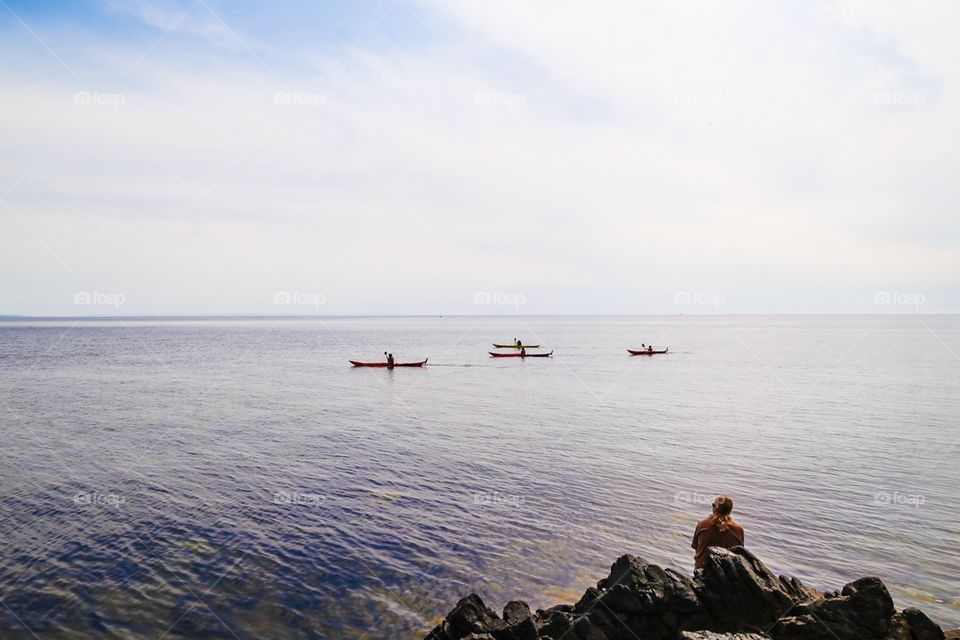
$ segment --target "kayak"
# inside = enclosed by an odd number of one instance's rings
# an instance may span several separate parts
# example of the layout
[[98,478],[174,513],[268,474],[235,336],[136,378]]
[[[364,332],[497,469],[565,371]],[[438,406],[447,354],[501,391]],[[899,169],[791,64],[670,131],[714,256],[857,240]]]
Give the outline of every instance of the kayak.
[[548,353],[539,353],[535,354],[529,353],[525,354],[517,353],[506,353],[488,352],[491,356],[496,358],[515,357],[525,358],[526,357],[550,357],[554,351],[552,351]]
[[520,346],[513,344],[499,344],[495,343],[492,345],[496,348],[514,348],[518,349],[522,347],[525,348],[539,348],[540,346],[539,344],[535,345],[520,345]]
[[406,367],[421,367],[425,365],[428,359],[419,362],[399,363],[399,362],[392,365],[392,366],[385,362],[372,362],[350,361],[351,364],[356,367],[379,367],[383,368]]
[[664,354],[668,352],[668,348],[661,350],[635,350],[627,349],[630,355],[645,355]]

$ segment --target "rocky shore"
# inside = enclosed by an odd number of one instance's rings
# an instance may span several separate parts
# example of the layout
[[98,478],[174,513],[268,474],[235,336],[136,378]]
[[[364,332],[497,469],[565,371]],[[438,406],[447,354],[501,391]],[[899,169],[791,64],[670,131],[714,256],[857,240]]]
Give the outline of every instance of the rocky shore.
[[944,640],[944,632],[919,609],[897,611],[886,587],[877,577],[866,577],[847,584],[838,592],[822,592],[807,586],[795,578],[775,577],[759,559],[742,547],[731,549],[710,548],[704,567],[691,578],[669,569],[665,570],[632,555],[623,555],[612,565],[610,574],[585,592],[578,602],[532,612],[524,601],[511,601],[504,607],[502,617],[487,607],[475,593],[461,599],[440,625],[427,634],[426,640],[772,640]]

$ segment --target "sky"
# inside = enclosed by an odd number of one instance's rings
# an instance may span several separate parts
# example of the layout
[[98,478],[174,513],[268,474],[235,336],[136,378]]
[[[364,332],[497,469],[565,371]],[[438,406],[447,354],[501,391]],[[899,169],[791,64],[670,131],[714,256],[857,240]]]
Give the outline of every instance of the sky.
[[723,2],[376,0],[352,2],[185,0],[82,0],[69,2],[0,0],[0,314],[55,315],[270,314],[931,313],[960,311],[960,37],[960,3],[949,1]]

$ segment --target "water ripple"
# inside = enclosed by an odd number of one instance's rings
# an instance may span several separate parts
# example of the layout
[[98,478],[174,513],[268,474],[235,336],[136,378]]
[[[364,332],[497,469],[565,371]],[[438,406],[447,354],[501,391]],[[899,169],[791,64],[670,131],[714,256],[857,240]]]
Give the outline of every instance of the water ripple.
[[[41,637],[201,637],[395,638],[427,629],[464,593],[475,590],[497,607],[514,596],[541,607],[576,598],[624,551],[684,571],[690,571],[689,536],[716,491],[732,493],[751,548],[776,570],[831,589],[865,574],[883,577],[900,606],[918,605],[948,626],[960,626],[956,588],[960,477],[954,464],[960,404],[956,362],[939,341],[960,352],[960,320],[926,316],[871,318],[588,318],[192,321],[84,322],[59,339],[69,323],[0,323],[0,388],[8,389],[2,466],[0,584],[11,612],[0,612],[2,636],[28,635],[20,620]],[[522,333],[556,350],[552,360],[499,363],[485,354],[491,340]],[[432,366],[419,371],[352,371],[344,361],[379,354],[385,337],[402,357],[431,357]],[[669,336],[672,352],[663,358],[629,358],[623,348]]]

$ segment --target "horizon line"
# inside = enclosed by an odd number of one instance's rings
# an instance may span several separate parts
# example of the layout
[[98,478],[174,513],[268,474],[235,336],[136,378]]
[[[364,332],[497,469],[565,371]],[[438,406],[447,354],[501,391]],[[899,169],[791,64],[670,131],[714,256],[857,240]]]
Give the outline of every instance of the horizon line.
[[947,316],[960,315],[958,311],[906,311],[902,312],[752,312],[706,313],[539,313],[521,314],[446,314],[430,313],[408,314],[289,314],[282,315],[241,313],[188,314],[143,314],[121,315],[46,315],[0,314],[0,321],[21,320],[103,320],[174,319],[302,319],[385,318],[511,318],[534,317],[631,317],[646,316],[669,317],[687,316],[696,317],[770,316],[789,317],[820,316],[889,316],[893,317],[912,316]]

